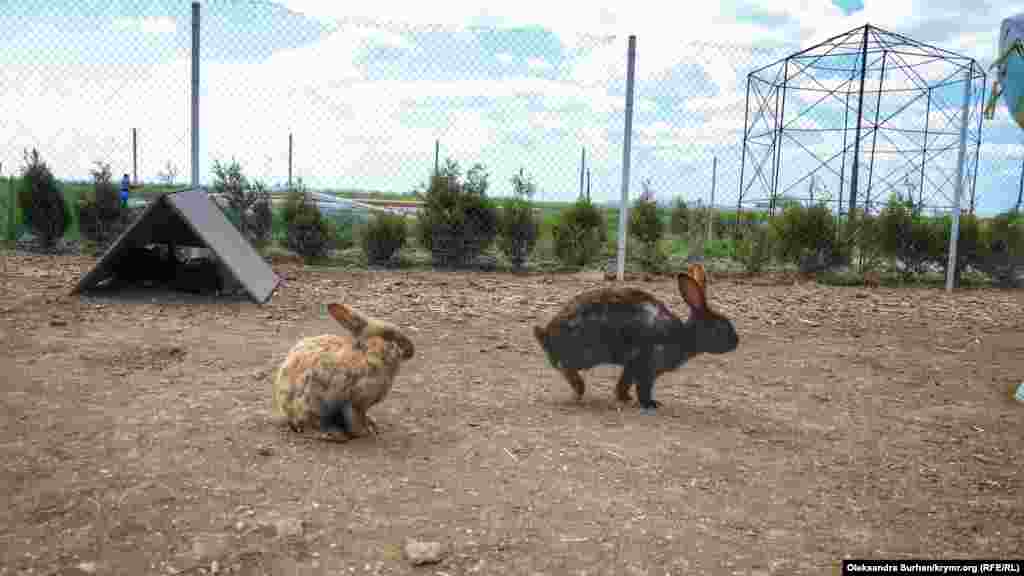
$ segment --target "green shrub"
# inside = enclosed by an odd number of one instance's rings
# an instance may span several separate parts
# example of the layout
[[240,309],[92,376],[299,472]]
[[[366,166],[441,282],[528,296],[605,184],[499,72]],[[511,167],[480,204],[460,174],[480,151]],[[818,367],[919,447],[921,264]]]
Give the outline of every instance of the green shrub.
[[680,235],[685,235],[688,231],[690,214],[690,210],[687,204],[681,197],[677,197],[674,201],[670,214],[670,230],[673,234]]
[[716,237],[704,242],[704,256],[707,258],[730,258],[735,252],[735,247],[732,238]]
[[244,237],[260,245],[268,239],[272,224],[269,192],[261,182],[250,182],[245,176],[239,163],[233,160],[225,166],[215,159],[213,168],[214,176],[213,191],[222,195],[227,199],[229,211],[236,216],[232,220]]
[[18,202],[23,212],[24,222],[39,238],[43,246],[49,248],[55,245],[56,241],[66,233],[72,222],[72,214],[58,183],[46,163],[42,161],[37,150],[33,149],[30,153],[26,151],[24,155],[26,164],[22,169],[21,187],[18,192]]
[[258,245],[266,244],[270,240],[273,224],[272,200],[269,191],[262,182],[255,182],[252,186],[252,190],[255,196],[255,200],[252,206],[248,225],[250,229],[251,238]]
[[664,225],[660,217],[658,206],[654,200],[641,197],[635,201],[629,215],[629,234],[643,244],[656,244],[664,235]]
[[707,223],[709,216],[708,210],[703,205],[689,210],[687,229],[688,237],[695,239],[706,239],[707,227]]
[[[968,266],[980,269],[988,252],[985,245],[980,223],[976,215],[963,213],[960,217],[957,243],[956,258],[954,273],[954,284],[959,285],[963,270]],[[952,224],[952,217],[948,215],[935,220],[933,226],[937,228],[935,232],[936,240],[939,245],[931,255],[934,263],[942,267],[944,273],[948,270],[949,253],[948,248],[951,240]]]
[[749,273],[760,273],[770,261],[773,250],[772,240],[773,240],[771,228],[766,225],[753,225],[744,231],[735,245],[735,257]]
[[586,266],[601,254],[606,236],[605,223],[600,210],[585,197],[581,197],[571,206],[563,210],[552,231],[556,257],[564,264],[571,266]]
[[642,266],[647,271],[659,271],[666,258],[659,252],[659,242],[664,235],[664,224],[660,217],[658,206],[650,195],[645,194],[638,197],[629,213],[630,222],[628,228],[629,234],[641,243],[640,258]]
[[652,244],[641,244],[640,248],[637,252],[637,258],[643,271],[653,273],[666,273],[669,269],[669,254],[660,241]]
[[463,178],[457,162],[448,159],[444,167],[431,177],[430,183],[425,192],[418,192],[424,199],[424,205],[417,216],[419,241],[430,252],[435,265],[446,266],[468,264],[492,244],[498,234],[498,211],[492,200],[486,196],[488,185],[486,169],[482,164],[475,164]]
[[296,217],[302,208],[302,204],[306,199],[308,191],[304,185],[301,178],[298,178],[295,185],[290,188],[283,203],[280,214],[283,225],[287,228]]
[[1024,255],[1024,216],[1013,212],[1007,212],[996,215],[982,230],[983,237],[982,244],[986,247],[989,253],[1007,254],[1013,256]]
[[922,216],[912,203],[892,197],[878,217],[874,232],[877,236],[880,250],[884,255],[896,258],[903,264],[905,277],[922,273],[929,262],[938,262],[945,252],[942,245],[943,234],[940,225]]
[[361,219],[355,212],[335,214],[326,217],[330,234],[329,248],[343,251],[356,246],[356,228]]
[[330,229],[328,223],[314,202],[306,198],[302,191],[296,189],[289,192],[289,200],[294,211],[289,214],[286,235],[286,245],[288,249],[304,258],[307,263],[326,255],[329,248],[330,236]]
[[843,258],[856,256],[859,270],[863,272],[876,269],[887,254],[883,247],[883,221],[879,216],[866,213],[858,209],[856,219],[857,230],[851,243],[839,243],[836,249],[842,252]]
[[102,245],[109,241],[119,233],[125,223],[126,210],[122,208],[119,191],[112,181],[112,172],[109,164],[97,161],[95,170],[91,171],[94,181],[93,191],[87,193],[78,199],[79,223],[79,231],[86,238]]
[[1019,268],[1019,263],[1024,255],[1024,217],[1014,212],[1006,212],[997,215],[986,223],[981,230],[982,237],[981,242],[984,255],[980,268],[990,275],[991,279],[998,284],[1013,285]]
[[405,244],[407,239],[406,221],[404,216],[395,214],[375,214],[362,229],[360,235],[362,250],[371,264],[380,264],[388,262]]
[[823,255],[829,260],[836,254],[836,231],[834,218],[826,205],[820,204],[808,207],[793,202],[784,208],[781,214],[772,217],[770,221],[776,254],[781,260],[799,264],[807,258],[818,255]]
[[734,235],[736,224],[736,214],[732,212],[715,211],[713,215],[713,232],[716,237],[723,238],[727,236]]
[[729,234],[740,239],[748,233],[753,232],[758,226],[765,225],[769,225],[770,221],[766,212],[756,211],[748,211],[740,213],[732,213],[728,216],[723,215],[723,221],[722,226],[729,226],[729,229],[721,228],[721,235]]
[[10,233],[15,224],[10,215],[14,212],[9,207],[10,199],[7,190],[7,179],[0,177],[0,223],[4,223],[0,228],[0,242],[6,242],[9,238]]
[[535,247],[540,234],[540,226],[534,214],[534,209],[531,199],[536,191],[536,185],[529,176],[524,175],[522,171],[512,177],[513,196],[503,201],[499,217],[499,247],[515,268],[520,269]]

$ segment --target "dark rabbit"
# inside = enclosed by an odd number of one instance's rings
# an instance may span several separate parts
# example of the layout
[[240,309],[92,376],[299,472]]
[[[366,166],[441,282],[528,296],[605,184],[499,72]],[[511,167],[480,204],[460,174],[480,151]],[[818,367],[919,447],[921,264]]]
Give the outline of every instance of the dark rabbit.
[[562,373],[580,400],[586,387],[579,371],[605,364],[624,366],[616,388],[616,398],[622,402],[629,402],[629,387],[635,382],[642,412],[652,414],[659,404],[653,399],[653,389],[656,378],[683,365],[691,358],[702,353],[725,354],[738,348],[739,339],[731,320],[707,307],[705,288],[705,277],[702,265],[694,264],[677,278],[680,293],[691,309],[690,317],[684,322],[656,297],[642,290],[626,287],[603,288],[582,293],[570,301],[545,327],[534,326],[534,334],[552,365]]

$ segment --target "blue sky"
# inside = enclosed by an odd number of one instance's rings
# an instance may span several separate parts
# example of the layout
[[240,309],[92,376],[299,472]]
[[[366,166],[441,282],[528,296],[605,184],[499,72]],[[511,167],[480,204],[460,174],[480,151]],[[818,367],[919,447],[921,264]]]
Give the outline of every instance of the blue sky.
[[[709,199],[712,161],[717,157],[716,204],[735,204],[739,190],[748,72],[867,22],[979,60],[985,68],[993,58],[1000,20],[1024,9],[1024,5],[981,5],[966,14],[954,0],[829,1],[735,0],[687,5],[685,12],[653,2],[597,2],[561,7],[536,0],[489,6],[463,2],[433,5],[383,0],[358,5],[314,0],[253,1],[219,0],[202,3],[200,119],[201,180],[209,182],[213,160],[238,159],[250,176],[274,184],[286,181],[288,133],[295,135],[294,174],[316,187],[343,187],[407,191],[424,181],[433,163],[434,139],[440,139],[442,157],[453,157],[465,166],[480,160],[490,169],[493,195],[508,194],[512,174],[523,168],[536,178],[540,200],[570,200],[578,193],[580,152],[586,146],[593,198],[604,203],[621,194],[626,48],[628,34],[638,35],[630,188],[633,198],[648,181],[659,198]],[[184,182],[189,176],[189,69],[191,8],[181,0],[130,2],[8,0],[0,14],[5,49],[0,54],[0,157],[5,175],[21,164],[21,149],[37,147],[60,178],[86,178],[94,160],[110,161],[116,174],[131,170],[131,128],[139,130],[139,177],[152,181],[171,162]],[[910,104],[901,92],[882,103],[882,116],[908,103],[908,108],[876,139],[875,194],[889,193],[884,181],[918,180],[935,203],[943,203],[956,152],[941,153],[921,174],[919,162],[903,166],[884,149],[922,147],[922,138],[900,132],[924,124],[925,99]],[[787,125],[795,129],[784,147],[779,182],[803,195],[809,188],[804,177],[818,166],[808,149],[825,158],[841,148],[841,141],[813,130],[842,126],[842,106],[832,101],[811,107],[818,94],[790,91]],[[1001,106],[994,120],[985,122],[976,189],[981,213],[1004,209],[1016,200],[1024,138]],[[959,104],[959,93],[933,99],[928,126],[957,130],[943,123]],[[815,181],[836,195],[840,185],[838,176],[823,168]],[[923,64],[917,68],[930,82],[954,70]],[[909,87],[914,83],[890,69],[886,87]],[[804,87],[841,82],[824,74]]]

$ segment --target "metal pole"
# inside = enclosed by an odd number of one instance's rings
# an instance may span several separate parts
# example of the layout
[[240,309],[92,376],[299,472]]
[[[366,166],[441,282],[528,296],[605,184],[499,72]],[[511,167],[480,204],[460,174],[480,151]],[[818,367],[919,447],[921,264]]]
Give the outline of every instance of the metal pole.
[[739,238],[741,221],[740,221],[742,201],[743,203],[745,172],[747,149],[749,134],[750,81],[752,76],[748,73],[747,80],[745,106],[744,131],[743,144],[741,154],[741,167],[739,192],[737,200],[736,223],[734,233],[735,238]]
[[133,173],[133,180],[136,185],[138,184],[137,165],[137,129],[133,127],[132,132],[132,141]]
[[882,92],[883,92],[886,67],[887,52],[883,52],[878,91],[876,99],[876,112],[873,127],[871,150],[871,158],[869,164],[869,180],[866,192],[865,205],[865,210],[866,214],[871,214],[873,184],[873,172],[875,161],[875,154],[877,141],[877,137],[879,130],[879,117]]
[[[777,200],[781,167],[782,145],[782,140],[784,128],[785,110],[787,88],[788,82],[788,70],[789,58],[784,62],[784,75],[781,90],[781,111],[778,112],[778,124],[775,151],[776,155],[775,159],[774,176],[772,180],[772,188],[769,206],[769,214],[774,216]],[[778,93],[777,91],[777,102],[779,102]],[[779,90],[778,86],[775,90]]]
[[958,153],[957,180],[955,187],[955,196],[954,200],[946,279],[946,292],[952,292],[957,259],[957,246],[959,234],[959,225],[963,187],[965,157],[966,153],[969,105],[971,98],[973,61],[968,65],[965,75],[964,101],[961,113],[960,144]]
[[1015,212],[1019,212],[1020,207],[1024,198],[1024,159],[1022,159],[1021,174],[1018,196],[1017,202],[1015,208]]
[[436,176],[439,172],[439,139],[435,139],[435,161],[434,172]]
[[845,185],[845,172],[847,153],[847,139],[849,131],[848,121],[850,92],[847,89],[844,110],[843,147],[843,155],[841,161],[840,178],[837,205],[837,227],[836,232],[838,241],[840,238],[839,226],[843,220],[841,219],[843,208],[843,196],[846,190]]
[[591,171],[588,167],[586,175],[586,196],[589,203],[591,196],[590,192],[591,190]]
[[708,213],[707,234],[708,241],[711,241],[713,237],[712,224],[712,215],[715,198],[716,179],[717,169],[717,155],[713,159],[712,184],[711,183],[710,200]]
[[859,182],[860,148],[863,114],[864,87],[867,65],[867,47],[870,25],[864,25],[863,38],[861,52],[861,64],[858,102],[854,146],[854,152],[851,179],[850,193],[848,205],[848,225],[850,229],[850,239],[852,242],[853,229],[856,213]]
[[288,151],[288,189],[291,190],[292,188],[293,174],[293,134],[289,132]]
[[192,92],[191,117],[191,186],[196,189],[199,185],[199,76],[200,22],[200,2],[192,2],[192,21],[191,88]]
[[624,280],[627,229],[628,223],[630,162],[634,83],[636,36],[631,34],[628,39],[627,72],[623,158],[622,188],[620,201],[617,270],[617,278],[620,282]]
[[[926,116],[926,122],[924,134],[924,141],[922,153],[922,162],[921,167],[918,205],[923,207],[923,193],[925,174],[925,167],[928,149],[928,142],[930,122],[930,115],[931,95],[932,89],[930,86],[927,91]],[[912,197],[910,201],[914,201]]]
[[581,154],[580,175],[580,185],[579,196],[583,197],[584,193],[585,179],[585,147],[583,146]]
[[[975,143],[975,147],[974,166],[971,175],[971,214],[973,215],[975,211],[976,189],[976,184],[978,164],[980,159],[980,151],[982,128],[983,110],[979,110],[977,125],[977,139]],[[979,108],[982,108],[985,101],[987,88],[984,74],[981,83],[982,91],[978,103]],[[974,61],[972,60],[970,65],[973,72]],[[971,81],[973,84],[973,74]]]

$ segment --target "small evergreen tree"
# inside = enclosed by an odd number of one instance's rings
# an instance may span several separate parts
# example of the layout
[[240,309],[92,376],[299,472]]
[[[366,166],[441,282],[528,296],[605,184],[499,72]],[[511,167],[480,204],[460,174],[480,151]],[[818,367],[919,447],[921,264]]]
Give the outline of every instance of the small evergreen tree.
[[488,175],[483,165],[475,164],[463,177],[457,162],[447,159],[444,167],[432,176],[426,191],[416,193],[424,198],[425,204],[417,215],[418,232],[421,245],[430,251],[435,264],[443,266],[466,264],[473,260],[491,245],[498,233],[498,211],[491,199],[487,197]]
[[835,222],[828,207],[823,203],[807,207],[793,201],[784,207],[782,213],[770,219],[772,232],[776,240],[775,245],[778,256],[783,260],[798,263],[812,255],[823,254],[830,257],[835,253],[836,245]]
[[643,181],[643,192],[634,203],[629,215],[630,220],[628,230],[630,235],[637,239],[642,245],[641,257],[642,265],[646,270],[656,270],[662,262],[658,249],[658,245],[664,234],[664,225],[660,217],[659,209],[656,203],[653,191],[649,185],[649,181]]
[[303,190],[299,188],[293,188],[288,194],[286,205],[289,210],[285,218],[286,226],[286,245],[288,249],[302,257],[307,263],[326,255],[328,250],[330,239],[330,229],[327,221],[323,216],[319,209]]
[[91,171],[94,182],[92,194],[79,199],[79,223],[80,233],[87,238],[100,244],[104,244],[117,234],[125,219],[126,211],[122,208],[118,188],[113,184],[111,166],[107,163],[97,161],[95,169]]
[[22,169],[21,185],[18,195],[18,201],[23,211],[24,221],[38,237],[45,248],[52,248],[58,239],[66,233],[72,221],[72,214],[58,183],[47,164],[41,159],[37,149],[24,153],[25,165]]
[[513,196],[504,200],[499,220],[499,239],[501,251],[509,258],[515,268],[521,269],[529,255],[536,245],[539,235],[540,226],[535,216],[531,200],[536,191],[536,185],[529,176],[521,171],[510,180],[513,186]]
[[586,266],[601,254],[606,236],[605,223],[600,210],[587,197],[580,197],[574,204],[562,211],[552,230],[556,257],[565,264],[571,266]]
[[242,235],[248,239],[253,239],[253,227],[261,228],[264,223],[254,223],[254,208],[264,195],[265,190],[262,185],[255,186],[251,185],[245,176],[239,163],[234,160],[225,165],[215,159],[213,169],[215,177],[213,188],[215,193],[226,196],[230,210],[236,215],[238,228]]
[[876,231],[882,253],[895,258],[904,264],[904,277],[923,272],[928,262],[936,259],[936,254],[944,253],[941,246],[942,237],[941,230],[920,214],[919,209],[910,202],[893,196],[877,218]]
[[406,220],[403,215],[382,213],[372,216],[363,229],[361,236],[362,249],[367,258],[368,262],[376,264],[386,263],[406,244],[407,238]]
[[249,225],[251,236],[254,242],[260,245],[264,244],[269,240],[273,222],[272,203],[270,192],[262,182],[257,181],[252,184],[252,192],[255,197],[249,216]]

